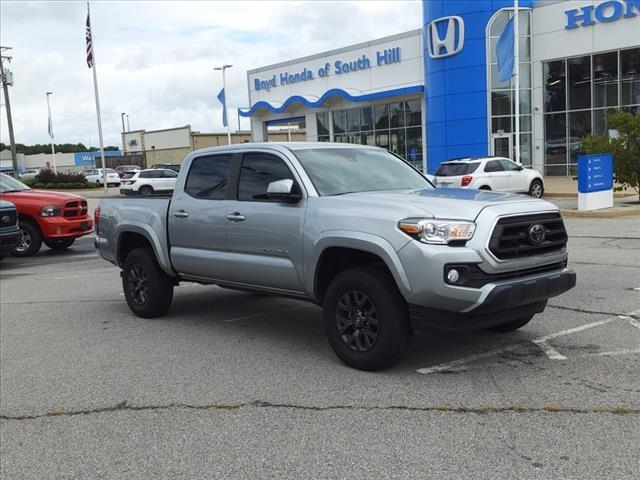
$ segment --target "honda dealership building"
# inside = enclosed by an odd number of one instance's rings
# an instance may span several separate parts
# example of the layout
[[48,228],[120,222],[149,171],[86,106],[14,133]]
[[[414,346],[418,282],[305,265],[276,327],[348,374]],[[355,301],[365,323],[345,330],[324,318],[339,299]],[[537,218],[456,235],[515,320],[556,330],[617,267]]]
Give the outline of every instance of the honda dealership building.
[[[330,141],[377,145],[398,154],[421,169],[432,173],[446,159],[470,156],[502,155],[515,159],[515,86],[513,80],[499,81],[495,44],[513,14],[513,0],[424,0],[423,5],[423,28],[253,70],[248,72],[250,107],[239,111],[241,116],[250,117],[253,141],[264,141],[270,126],[288,124],[305,128],[307,141]],[[582,137],[607,132],[606,114],[617,108],[632,112],[640,110],[640,0],[589,0],[543,1],[521,0],[519,28],[520,118],[520,161],[526,166],[532,166],[547,175],[563,176],[574,175]]]

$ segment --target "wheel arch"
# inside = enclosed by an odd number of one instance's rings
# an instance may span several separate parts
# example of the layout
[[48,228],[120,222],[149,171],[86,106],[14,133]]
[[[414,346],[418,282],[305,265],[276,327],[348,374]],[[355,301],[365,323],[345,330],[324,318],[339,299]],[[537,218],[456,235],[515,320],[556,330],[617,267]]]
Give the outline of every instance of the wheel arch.
[[316,301],[321,302],[329,284],[336,275],[347,269],[359,266],[372,265],[380,266],[389,272],[402,295],[410,294],[411,290],[410,283],[399,258],[393,246],[383,238],[360,232],[332,232],[331,236],[326,236],[315,243],[311,255],[306,277],[306,288]]
[[149,231],[149,226],[134,224],[123,225],[117,237],[116,256],[116,262],[121,268],[127,256],[133,249],[147,247],[151,248],[160,266],[168,275],[176,276],[171,266],[166,248],[166,244],[162,245],[160,241],[153,231]]

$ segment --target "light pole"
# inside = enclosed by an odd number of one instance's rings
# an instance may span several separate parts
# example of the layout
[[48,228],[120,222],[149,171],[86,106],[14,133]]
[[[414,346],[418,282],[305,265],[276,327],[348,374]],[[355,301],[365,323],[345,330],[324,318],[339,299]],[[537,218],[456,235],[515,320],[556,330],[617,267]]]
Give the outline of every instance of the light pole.
[[124,120],[125,112],[122,112],[121,114],[122,130],[122,138],[123,150],[123,154],[126,154],[126,142],[125,129],[125,125]]
[[226,81],[225,70],[232,67],[233,65],[226,64],[220,67],[214,67],[214,70],[222,71],[223,84],[224,98],[225,102],[224,103],[225,117],[227,120],[227,130],[228,144],[231,145],[231,135],[230,124],[228,115],[227,102],[227,98]]
[[14,132],[13,127],[11,108],[8,87],[10,83],[9,79],[7,77],[7,72],[3,65],[3,60],[10,62],[12,57],[3,54],[6,51],[11,50],[12,47],[0,47],[0,76],[4,93],[6,113],[7,115],[7,123],[9,134],[11,152],[13,175],[15,178],[19,178],[18,175],[17,156]]
[[48,109],[48,119],[49,123],[48,128],[48,132],[50,137],[52,156],[54,173],[57,173],[55,150],[54,143],[53,124],[49,97],[54,93],[52,92],[46,92],[47,105]]
[[129,120],[129,114],[126,114],[127,131],[128,132],[130,131]]

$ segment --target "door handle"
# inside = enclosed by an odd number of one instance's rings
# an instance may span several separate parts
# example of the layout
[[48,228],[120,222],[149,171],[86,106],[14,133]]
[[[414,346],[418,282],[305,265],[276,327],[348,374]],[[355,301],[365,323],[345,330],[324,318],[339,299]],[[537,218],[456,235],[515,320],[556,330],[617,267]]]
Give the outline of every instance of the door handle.
[[230,221],[235,222],[240,222],[245,220],[246,218],[245,216],[238,212],[233,212],[235,213],[229,214],[225,217]]
[[185,218],[189,217],[189,213],[183,210],[178,210],[173,213],[174,217],[181,218]]

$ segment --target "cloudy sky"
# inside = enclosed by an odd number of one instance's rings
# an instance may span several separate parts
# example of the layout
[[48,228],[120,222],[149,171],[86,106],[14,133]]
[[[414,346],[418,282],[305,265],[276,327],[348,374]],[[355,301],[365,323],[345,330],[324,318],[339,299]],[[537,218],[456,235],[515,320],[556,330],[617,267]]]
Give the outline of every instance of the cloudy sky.
[[[421,27],[421,1],[373,1],[245,2],[95,1],[91,3],[91,16],[97,66],[105,145],[120,145],[121,112],[129,113],[131,129],[159,129],[190,124],[193,129],[205,132],[224,131],[216,95],[222,85],[220,72],[213,71],[212,66],[229,63],[235,66],[227,72],[227,94],[232,128],[237,128],[236,108],[248,106],[246,70]],[[32,2],[3,0],[0,4],[0,45],[13,47],[11,65],[15,83],[10,92],[16,142],[25,144],[48,143],[46,91],[55,92],[51,98],[56,143],[98,143],[92,73],[85,63],[85,40],[86,2]],[[5,107],[2,97],[0,140],[8,144]],[[248,121],[243,120],[242,128],[248,128]]]

